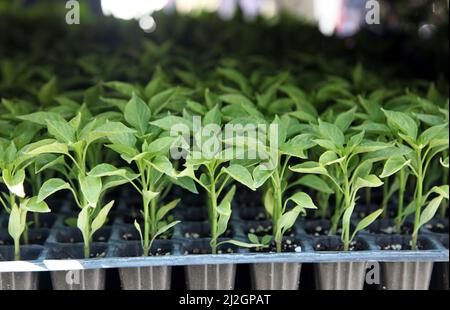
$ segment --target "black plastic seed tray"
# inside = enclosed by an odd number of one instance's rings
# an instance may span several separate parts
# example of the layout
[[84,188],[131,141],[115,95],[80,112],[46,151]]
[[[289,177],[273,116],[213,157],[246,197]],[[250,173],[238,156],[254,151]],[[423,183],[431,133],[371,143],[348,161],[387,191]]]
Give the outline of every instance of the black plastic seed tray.
[[[422,232],[421,242],[422,250],[418,251],[381,250],[380,247],[387,243],[407,244],[409,237],[384,234],[376,234],[365,231],[361,232],[357,241],[357,251],[345,252],[334,250],[333,245],[339,244],[339,238],[324,236],[328,224],[327,221],[301,219],[286,238],[297,244],[291,253],[254,253],[247,249],[223,246],[219,255],[199,254],[198,249],[207,249],[209,244],[209,227],[203,209],[180,206],[174,217],[190,220],[178,224],[169,239],[156,241],[152,250],[159,252],[159,256],[141,257],[139,236],[127,216],[120,216],[121,210],[125,210],[123,204],[116,209],[116,218],[95,234],[92,248],[93,258],[84,260],[81,256],[83,247],[81,233],[76,229],[65,224],[66,219],[74,215],[66,204],[50,228],[44,228],[47,234],[46,240],[40,245],[23,246],[24,261],[11,261],[12,245],[0,245],[0,272],[47,271],[154,266],[162,266],[220,264],[279,263],[363,262],[367,261],[390,262],[426,261],[437,262],[449,262],[448,234],[432,232],[425,228]],[[264,218],[262,210],[256,207],[236,205],[230,224],[230,228],[224,237],[244,241],[248,232],[264,234],[264,229],[270,229],[270,222]],[[0,220],[0,235],[6,240],[7,228],[6,218],[4,214]],[[186,217],[186,210],[198,210],[192,212]],[[36,232],[31,228],[29,237]],[[329,248],[324,252],[320,246]],[[258,219],[250,222],[250,218]],[[320,226],[319,232],[315,231]]]

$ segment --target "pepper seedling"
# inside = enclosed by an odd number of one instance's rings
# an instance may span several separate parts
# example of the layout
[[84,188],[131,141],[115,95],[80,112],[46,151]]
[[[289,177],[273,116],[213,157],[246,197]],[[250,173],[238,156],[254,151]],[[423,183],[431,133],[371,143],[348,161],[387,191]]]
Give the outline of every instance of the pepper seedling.
[[6,145],[0,144],[0,182],[5,184],[10,193],[0,193],[0,202],[9,214],[8,231],[14,242],[14,259],[19,261],[21,257],[20,248],[20,241],[22,236],[28,229],[27,216],[28,212],[41,213],[46,213],[50,212],[48,205],[44,202],[38,200],[37,197],[26,198],[24,184],[26,176],[26,168],[33,163],[33,158],[24,154],[23,149],[18,151],[13,140]]
[[48,164],[49,168],[55,169],[65,177],[65,179],[55,178],[48,180],[44,183],[38,196],[38,202],[42,202],[50,195],[62,190],[68,190],[72,192],[76,204],[80,209],[77,219],[77,226],[82,233],[84,244],[84,258],[90,258],[90,246],[94,233],[100,229],[105,223],[109,212],[113,206],[114,200],[101,207],[101,196],[109,189],[123,184],[137,177],[127,169],[118,169],[111,165],[102,163],[90,168],[88,159],[90,146],[97,144],[102,145],[106,138],[135,132],[119,122],[109,122],[99,119],[93,119],[86,124],[82,124],[82,116],[80,112],[76,117],[68,122],[61,117],[57,118],[53,117],[46,120],[48,133],[54,139],[45,139],[32,144],[27,147],[26,154],[30,156],[36,156],[44,154],[58,154],[64,157]]
[[[306,214],[306,209],[317,209],[309,195],[303,192],[297,192],[289,197],[285,197],[286,190],[290,188],[289,183],[292,173],[287,169],[291,159],[305,159],[307,150],[316,145],[312,142],[313,136],[309,134],[300,134],[289,137],[290,132],[289,128],[290,120],[288,116],[281,118],[281,120],[277,115],[271,125],[276,126],[278,134],[277,149],[271,151],[276,153],[272,158],[275,162],[274,167],[265,173],[265,178],[268,179],[264,196],[264,204],[267,212],[272,220],[273,236],[277,252],[282,252],[283,237],[295,224],[299,215]],[[310,175],[310,181],[317,182],[323,182],[318,176],[312,176],[312,181]],[[292,188],[305,180],[300,179],[300,182],[292,182]],[[290,202],[294,205],[291,209]]]
[[320,118],[317,128],[319,139],[314,140],[324,151],[317,162],[309,161],[289,168],[295,172],[309,174],[316,174],[325,176],[330,179],[338,190],[342,193],[344,198],[341,206],[336,204],[335,219],[342,219],[342,230],[341,239],[343,243],[343,247],[345,251],[350,250],[350,246],[358,232],[366,228],[376,220],[381,214],[383,210],[381,209],[374,212],[363,219],[358,223],[355,229],[351,233],[351,218],[356,206],[359,190],[366,188],[372,188],[379,187],[384,184],[376,175],[372,174],[373,164],[379,160],[384,160],[384,157],[367,159],[362,155],[387,149],[393,146],[387,143],[364,140],[365,131],[351,135],[345,136],[342,130],[335,124],[324,122]]
[[424,193],[424,183],[432,161],[437,156],[449,149],[449,143],[448,122],[430,127],[419,135],[419,126],[420,122],[404,112],[383,110],[385,114],[389,127],[393,130],[400,141],[404,141],[409,152],[403,156],[397,157],[394,165],[391,160],[386,163],[384,175],[389,175],[404,167],[408,167],[410,174],[414,176],[415,182],[414,201],[404,211],[404,217],[414,213],[414,226],[411,245],[413,250],[417,250],[417,244],[420,227],[434,216],[434,213],[430,218],[430,213],[436,212],[435,206],[436,200],[429,204],[424,215],[422,213],[422,209],[426,204],[428,196],[437,191],[439,195],[436,199],[440,199],[439,205],[444,199],[448,199],[448,186],[447,188],[447,195],[441,187],[438,191],[435,186],[428,193]]
[[[178,137],[184,139],[179,141],[178,147],[183,148],[187,154],[183,169],[178,175],[179,178],[187,177],[205,190],[207,194],[208,199],[206,203],[210,222],[211,239],[210,244],[212,254],[217,254],[217,250],[218,246],[227,243],[236,245],[242,247],[254,247],[254,245],[237,240],[226,240],[219,243],[219,238],[226,233],[231,216],[232,210],[232,201],[236,191],[236,186],[230,187],[233,180],[234,180],[253,190],[256,190],[255,185],[259,182],[255,181],[251,173],[251,168],[255,166],[255,161],[250,161],[250,165],[247,165],[249,161],[230,158],[224,155],[224,151],[215,148],[215,142],[226,142],[221,133],[221,124],[222,115],[217,105],[202,118],[202,125],[206,128],[210,125],[213,129],[204,131],[201,127],[199,131],[194,132],[193,124],[187,120],[181,117],[169,116],[153,122],[152,124],[161,128],[168,130],[178,122],[186,125],[189,132],[183,132],[184,135],[188,134],[188,137],[181,135]],[[194,135],[194,143],[195,147],[189,147],[190,135],[192,131]]]
[[196,192],[195,185],[191,179],[184,177],[177,180],[177,174],[169,158],[169,151],[176,138],[164,135],[165,131],[149,125],[151,118],[151,111],[147,104],[134,93],[131,99],[124,108],[124,118],[129,125],[137,131],[117,138],[110,138],[111,144],[106,146],[118,153],[129,164],[134,164],[137,170],[138,178],[129,181],[142,197],[143,217],[143,231],[137,219],[134,224],[140,235],[144,256],[148,256],[150,252],[155,239],[168,231],[181,221],[169,222],[165,220],[168,213],[176,207],[180,199],[174,200],[164,205],[160,204],[174,183]]

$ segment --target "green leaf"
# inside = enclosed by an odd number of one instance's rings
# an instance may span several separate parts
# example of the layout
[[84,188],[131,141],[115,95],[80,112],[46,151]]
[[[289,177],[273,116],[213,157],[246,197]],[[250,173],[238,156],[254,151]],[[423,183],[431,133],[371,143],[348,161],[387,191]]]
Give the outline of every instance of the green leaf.
[[17,206],[16,204],[13,204],[9,217],[8,228],[8,232],[13,239],[14,240],[20,240],[20,238],[24,231],[26,226],[26,219],[23,213]]
[[184,126],[187,130],[192,131],[193,127],[193,125],[192,121],[186,119],[178,116],[166,116],[166,117],[159,119],[150,123],[153,125],[167,131],[172,131],[170,130],[174,128],[174,126]]
[[254,182],[253,187],[256,189],[260,187],[266,183],[266,182],[270,177],[273,174],[274,170],[270,170],[266,169],[263,165],[258,165],[253,171],[252,173]]
[[45,154],[36,158],[35,165],[35,172],[38,174],[48,169],[57,167],[65,164],[64,156],[58,156],[51,154]]
[[259,238],[254,234],[249,233],[248,236],[249,241],[254,244],[259,244]]
[[110,211],[114,204],[114,201],[111,201],[105,206],[100,210],[95,218],[92,222],[91,229],[91,233],[90,235],[92,239],[92,237],[96,231],[98,231],[105,223],[107,219],[107,217]]
[[196,187],[195,181],[193,180],[189,177],[178,177],[177,175],[176,179],[172,179],[172,181],[174,184],[179,186],[189,191],[194,194],[198,194],[198,191]]
[[384,166],[382,174],[380,176],[381,178],[385,178],[390,176],[396,173],[406,166],[411,162],[411,160],[407,160],[403,157],[398,156],[396,157],[392,157],[387,160]]
[[228,223],[231,217],[231,205],[229,202],[225,202],[220,204],[217,208],[218,214],[219,214],[219,218],[217,224],[217,232],[216,236],[219,237],[226,232],[228,225]]
[[37,112],[29,114],[16,117],[21,120],[27,121],[33,123],[43,126],[47,126],[47,122],[50,121],[64,121],[63,117],[57,113],[51,112]]
[[253,248],[262,246],[264,244],[257,244],[249,243],[241,241],[235,240],[226,240],[217,244],[217,246],[219,246],[225,244],[230,244],[235,245],[239,247],[246,248]]
[[182,221],[176,221],[172,222],[159,228],[154,237],[153,240],[157,238],[159,236],[163,234],[169,230],[173,227],[179,224]]
[[24,180],[25,182],[25,171],[23,170],[19,170],[13,175],[11,175],[11,172],[7,169],[3,169],[2,174],[3,180],[9,191],[15,195],[21,198],[25,198]]
[[430,144],[436,139],[442,138],[443,140],[447,140],[447,145],[448,143],[448,123],[444,123],[436,126],[431,127],[425,130],[419,137],[418,142],[420,146],[425,147],[425,146]]
[[52,77],[47,83],[42,86],[37,95],[40,103],[44,105],[50,105],[52,102],[57,93],[56,78]]
[[173,144],[174,146],[177,139],[178,138],[172,137],[162,137],[151,142],[147,148],[148,152],[155,154],[159,153],[160,154],[167,154],[172,146]]
[[264,194],[264,206],[267,213],[271,216],[272,216],[275,203],[275,200],[273,190],[274,189],[270,188],[266,190]]
[[372,213],[360,221],[357,226],[353,234],[351,239],[353,240],[357,233],[363,230],[368,227],[383,213],[383,209],[380,209]]
[[172,177],[175,177],[175,171],[169,159],[165,156],[158,156],[151,161],[150,162],[151,166],[153,167],[160,172]]
[[368,176],[358,178],[355,184],[355,192],[362,188],[374,188],[382,186],[384,183],[375,175],[366,175]]
[[124,114],[125,120],[132,126],[137,129],[140,134],[143,135],[147,132],[148,125],[151,116],[151,112],[149,108],[145,102],[134,93],[131,99],[125,107]]
[[295,183],[296,183],[313,189],[320,192],[329,194],[333,194],[334,190],[329,187],[328,183],[321,178],[316,175],[306,175],[302,177]]
[[134,222],[134,226],[138,232],[140,237],[141,245],[142,248],[144,248],[144,240],[142,231],[140,226],[138,222],[137,221],[136,219]]
[[323,139],[328,139],[338,146],[341,147],[344,145],[345,141],[345,137],[341,129],[337,126],[333,124],[325,122],[319,119],[319,130],[320,134]]
[[68,190],[72,190],[70,184],[61,179],[55,178],[47,180],[40,189],[37,199],[38,202],[41,202],[53,194],[59,191],[67,189]]
[[443,185],[441,186],[434,186],[430,191],[430,193],[435,193],[439,195],[448,200],[449,198],[449,185]]
[[414,119],[407,114],[402,112],[390,111],[382,109],[387,119],[389,125],[399,131],[405,134],[413,140],[417,139],[418,130],[418,126]]
[[69,155],[69,151],[67,145],[63,143],[57,142],[56,140],[50,139],[45,139],[27,146],[25,150],[24,151],[26,155],[31,155],[35,156],[43,154],[49,154],[49,153]]
[[144,206],[145,205],[147,205],[160,194],[159,192],[145,191],[143,191]]
[[99,200],[102,190],[102,182],[101,178],[92,176],[81,176],[80,179],[80,187],[83,194],[85,198],[91,207],[95,208]]
[[166,215],[166,214],[172,210],[177,206],[181,199],[177,199],[165,205],[158,209],[156,217],[156,219],[158,222],[162,220]]
[[90,212],[88,207],[83,207],[85,208],[82,208],[78,215],[77,222],[77,226],[80,230],[82,234],[85,243],[89,241],[91,237],[90,232]]
[[224,168],[224,171],[228,174],[235,180],[253,190],[256,190],[254,186],[254,181],[248,169],[243,166],[235,164],[234,165],[230,165],[228,168]]
[[285,213],[279,218],[277,226],[278,226],[278,231],[276,232],[275,239],[280,240],[281,240],[283,236],[286,231],[293,227],[297,219],[301,212],[302,212],[303,208],[299,206],[298,206]]
[[110,121],[87,133],[86,139],[88,144],[89,144],[99,139],[114,136],[120,136],[124,134],[130,133],[134,133],[135,131],[129,128],[120,122],[116,122]]
[[131,84],[117,81],[110,81],[112,82],[108,82],[104,83],[105,86],[114,90],[115,90],[121,94],[125,95],[125,96],[129,97],[133,96],[134,93],[140,94],[140,91],[136,87]]
[[340,159],[334,151],[326,151],[320,156],[319,161],[320,165],[325,167],[331,165],[338,163],[339,163],[345,160],[345,157],[341,157]]
[[203,120],[203,125],[205,126],[209,124],[214,124],[221,125],[221,120],[222,116],[218,105],[215,105],[214,108],[207,112]]
[[426,208],[422,211],[420,218],[418,227],[416,227],[416,232],[421,227],[427,223],[432,219],[433,219],[441,204],[443,200],[443,196],[438,196],[430,201]]
[[318,163],[314,162],[306,162],[301,164],[290,167],[290,171],[291,170],[298,173],[311,174],[328,175],[328,173],[327,169]]
[[296,205],[302,207],[300,208],[309,209],[317,209],[317,208],[312,200],[308,194],[301,192],[299,192],[287,199],[293,201]]
[[234,184],[230,190],[229,190],[220,203],[219,206],[225,204],[230,204],[231,206],[231,203],[234,197],[236,191],[236,187]]
[[448,157],[444,159],[440,159],[440,162],[442,166],[448,169],[449,167],[449,157]]
[[218,68],[217,71],[220,75],[231,81],[235,83],[239,86],[241,91],[247,94],[251,94],[251,87],[247,79],[238,71],[233,69],[227,68]]
[[335,121],[335,125],[343,132],[346,132],[351,125],[355,119],[355,116],[357,108],[355,107],[350,110],[346,112],[339,114]]
[[51,211],[48,206],[44,201],[38,199],[38,197],[34,197],[30,199],[27,201],[26,206],[27,211],[38,213],[47,213],[51,212]]
[[47,120],[47,125],[49,134],[56,138],[58,141],[66,143],[74,143],[75,141],[75,131],[73,127],[69,125],[69,123],[64,120]]
[[138,176],[139,175],[135,174],[128,170],[126,170],[130,168],[116,168],[115,166],[108,164],[102,164],[95,166],[88,174],[88,176],[96,177],[100,178],[110,176],[120,176],[127,180],[131,181],[132,180],[137,178]]

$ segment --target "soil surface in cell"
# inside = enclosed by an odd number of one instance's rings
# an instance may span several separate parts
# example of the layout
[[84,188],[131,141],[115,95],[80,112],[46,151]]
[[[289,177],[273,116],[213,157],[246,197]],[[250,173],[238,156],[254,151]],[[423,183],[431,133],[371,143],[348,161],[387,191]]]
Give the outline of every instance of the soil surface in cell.
[[[282,253],[301,253],[302,249],[300,244],[297,240],[287,239],[283,241],[282,246]],[[267,248],[257,248],[251,249],[251,252],[258,253],[277,253],[276,245],[273,241]]]
[[[210,249],[195,247],[195,248],[187,250],[183,253],[186,255],[205,255],[212,254]],[[227,248],[222,248],[217,250],[217,254],[231,254],[235,253],[235,249],[234,249],[230,247],[225,247]]]

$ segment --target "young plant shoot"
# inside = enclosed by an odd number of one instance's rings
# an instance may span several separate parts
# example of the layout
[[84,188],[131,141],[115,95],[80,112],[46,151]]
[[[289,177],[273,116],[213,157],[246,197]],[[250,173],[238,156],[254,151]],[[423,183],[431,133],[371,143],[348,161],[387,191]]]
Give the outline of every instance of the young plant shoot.
[[125,134],[120,137],[109,137],[112,144],[106,145],[118,153],[127,163],[136,167],[138,176],[135,180],[131,180],[131,183],[141,196],[143,209],[143,229],[136,219],[134,224],[140,235],[144,256],[148,256],[151,251],[154,240],[174,227],[180,221],[166,222],[166,215],[176,207],[180,200],[179,198],[164,205],[161,205],[171,187],[172,183],[178,184],[195,192],[195,185],[192,180],[186,177],[177,180],[177,174],[169,158],[169,150],[175,141],[175,137],[164,136],[165,132],[158,128],[149,124],[152,112],[146,103],[134,93],[132,97],[125,107],[124,112],[124,118],[131,127],[135,129],[134,133]]
[[23,149],[18,151],[13,140],[6,144],[0,143],[0,183],[5,184],[9,192],[7,193],[0,193],[0,202],[9,215],[8,231],[14,242],[14,259],[19,261],[21,257],[20,248],[21,237],[27,232],[28,228],[27,216],[28,212],[41,213],[48,213],[50,210],[47,204],[36,197],[28,198],[26,196],[24,184],[26,176],[26,168],[33,164],[33,157],[24,154]]
[[[414,201],[404,210],[403,215],[404,218],[411,214],[414,214],[414,225],[411,245],[413,250],[418,250],[418,234],[421,227],[433,218],[443,200],[448,199],[448,185],[444,185],[440,187],[434,187],[429,191],[425,193],[424,185],[433,159],[443,154],[449,147],[449,141],[448,122],[430,127],[419,134],[420,121],[414,118],[407,113],[395,111],[382,110],[386,116],[387,122],[389,126],[395,133],[399,141],[408,152],[401,156],[391,159],[387,161],[384,169],[383,176],[388,176],[402,170],[407,167],[409,172],[415,179]],[[427,205],[427,200],[433,193],[439,195]]]
[[107,190],[125,183],[137,177],[127,169],[118,169],[109,164],[101,163],[97,164],[89,160],[90,156],[90,147],[96,144],[102,144],[105,139],[133,132],[135,131],[118,122],[111,122],[101,119],[94,119],[84,124],[82,115],[80,113],[68,122],[61,117],[47,117],[46,122],[48,133],[52,138],[42,140],[28,146],[26,152],[27,156],[36,156],[44,154],[56,154],[64,156],[52,162],[48,163],[48,167],[57,170],[66,179],[56,178],[45,181],[37,198],[37,202],[42,202],[50,195],[62,190],[68,190],[72,192],[76,204],[80,210],[77,220],[77,226],[81,231],[84,242],[84,258],[90,258],[90,246],[93,236],[105,223],[109,212],[113,206],[114,200],[102,206],[102,196]]
[[358,198],[358,192],[362,189],[380,187],[383,183],[372,171],[374,162],[385,159],[375,157],[370,159],[364,157],[364,155],[391,147],[391,145],[386,143],[364,140],[365,132],[358,132],[352,135],[345,136],[343,132],[337,125],[319,120],[319,125],[317,126],[318,138],[314,140],[325,152],[322,154],[317,162],[311,161],[294,166],[289,169],[298,173],[323,175],[330,179],[338,190],[343,194],[344,199],[341,205],[336,205],[335,219],[342,219],[342,232],[341,237],[343,244],[343,250],[348,251],[357,233],[367,227],[380,216],[383,210],[378,210],[361,220],[352,233],[351,230],[351,220]]

